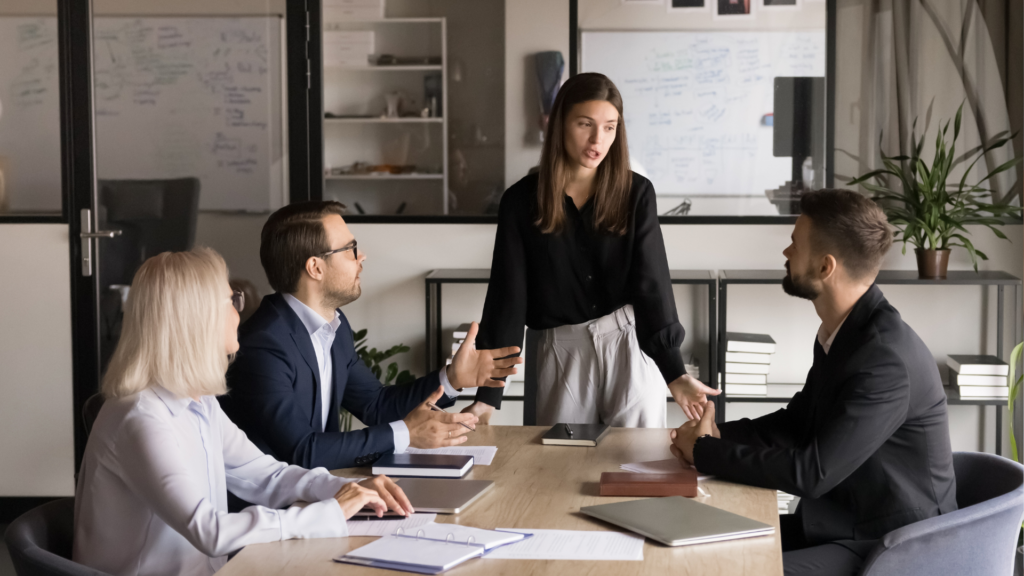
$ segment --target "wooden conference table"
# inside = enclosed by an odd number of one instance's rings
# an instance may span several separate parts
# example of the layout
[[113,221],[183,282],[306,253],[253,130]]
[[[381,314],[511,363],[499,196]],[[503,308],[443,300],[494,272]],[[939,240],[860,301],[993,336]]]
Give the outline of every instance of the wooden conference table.
[[[476,466],[466,478],[494,480],[495,486],[460,515],[438,515],[436,521],[486,528],[558,529],[575,530],[618,530],[616,527],[578,513],[579,507],[632,499],[598,496],[600,472],[618,470],[620,464],[669,458],[668,429],[612,429],[596,448],[545,446],[539,440],[548,427],[480,426],[465,445],[493,445],[499,448],[491,466]],[[734,575],[738,574],[779,575],[783,574],[776,492],[710,479],[700,484],[708,496],[698,496],[699,501],[776,526],[776,535],[694,546],[670,547],[645,540],[643,561],[542,561],[474,559],[454,568],[445,574],[540,575],[586,574],[591,575]],[[308,576],[382,574],[393,572],[332,562],[332,558],[373,541],[369,536],[352,538],[295,540],[247,546],[217,574],[221,575],[300,574]],[[345,477],[369,476],[369,467],[333,471]]]

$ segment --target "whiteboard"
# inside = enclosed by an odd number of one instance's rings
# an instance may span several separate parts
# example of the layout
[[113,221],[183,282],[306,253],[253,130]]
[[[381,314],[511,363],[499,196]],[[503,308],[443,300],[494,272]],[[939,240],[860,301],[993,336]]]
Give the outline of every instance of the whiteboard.
[[582,71],[604,73],[615,83],[623,97],[625,124],[633,169],[646,174],[660,195],[718,195],[763,197],[765,190],[777,188],[792,177],[792,159],[772,157],[772,127],[764,124],[763,117],[773,111],[773,78],[791,76],[825,76],[825,30],[816,31],[714,32],[592,31],[582,32]]
[[[282,21],[278,16],[261,17],[97,17],[94,22],[94,92],[97,175],[98,179],[143,179],[197,177],[201,180],[200,210],[272,211],[284,203],[286,171],[283,138]],[[33,199],[60,189],[59,81],[56,19],[52,17],[9,17],[0,19],[0,98],[4,110],[0,119],[0,156],[4,156],[12,211],[32,209]]]

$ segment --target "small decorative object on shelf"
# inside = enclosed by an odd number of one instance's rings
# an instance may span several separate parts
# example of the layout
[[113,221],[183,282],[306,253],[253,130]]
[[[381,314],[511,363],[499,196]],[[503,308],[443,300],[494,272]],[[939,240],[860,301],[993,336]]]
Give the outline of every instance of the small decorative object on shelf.
[[[925,137],[916,138],[916,118],[913,124],[910,155],[887,156],[884,152],[880,155],[885,168],[871,171],[848,182],[849,186],[859,184],[874,194],[874,198],[885,211],[890,223],[896,227],[895,239],[902,241],[905,255],[907,242],[915,246],[920,278],[945,279],[951,247],[963,247],[968,251],[976,272],[978,268],[978,259],[987,260],[987,255],[975,248],[968,237],[967,225],[982,225],[988,227],[1000,239],[1008,239],[997,227],[1003,223],[1000,217],[1020,215],[1022,208],[983,201],[994,192],[987,184],[994,176],[1015,167],[1023,158],[1014,158],[994,168],[977,183],[968,183],[974,165],[988,153],[1010,143],[1017,134],[1000,133],[983,146],[957,156],[955,145],[960,132],[963,104],[956,113],[952,142],[947,145],[949,121],[940,127],[936,136],[934,157],[929,168],[921,157]],[[961,162],[968,166],[958,181],[950,175]]]

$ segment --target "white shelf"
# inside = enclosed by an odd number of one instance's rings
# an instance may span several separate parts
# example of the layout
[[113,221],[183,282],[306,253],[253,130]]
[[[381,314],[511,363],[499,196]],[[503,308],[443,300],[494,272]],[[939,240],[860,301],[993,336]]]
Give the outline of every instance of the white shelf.
[[410,71],[442,71],[443,65],[389,65],[379,66],[375,65],[363,66],[325,66],[325,71],[387,71],[391,72]]
[[442,174],[415,174],[390,174],[372,175],[368,174],[348,175],[326,175],[324,179],[333,180],[425,180],[441,180],[445,176]]
[[353,24],[357,25],[366,24],[423,24],[430,23],[439,24],[445,19],[438,17],[433,18],[427,17],[422,18],[395,18],[348,20],[349,19],[342,19],[326,21],[324,23],[325,29],[333,29],[329,26],[338,25],[346,25]]
[[390,118],[384,118],[372,117],[370,118],[325,118],[324,122],[328,124],[370,124],[375,123],[388,124],[411,123],[430,123],[443,124],[443,118],[437,117],[430,117],[426,118],[418,117]]

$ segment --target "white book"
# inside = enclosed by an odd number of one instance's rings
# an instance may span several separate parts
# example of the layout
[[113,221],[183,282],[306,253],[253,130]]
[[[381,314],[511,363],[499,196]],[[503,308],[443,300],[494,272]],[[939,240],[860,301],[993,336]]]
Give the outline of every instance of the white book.
[[950,372],[950,385],[967,386],[983,386],[996,387],[1000,386],[1004,387],[1008,386],[1007,376],[985,375],[972,375],[958,374],[955,372]]
[[947,360],[947,365],[951,370],[963,375],[984,375],[1007,376],[1009,372],[1009,367],[1007,363],[991,355],[950,355]]
[[770,369],[770,365],[760,364],[753,364],[731,363],[726,362],[725,371],[727,375],[727,380],[729,374],[762,374],[767,375]]
[[767,384],[767,376],[764,374],[745,374],[727,373],[725,376],[725,384]]
[[767,396],[768,386],[765,384],[727,384],[725,390],[728,395],[733,396],[737,395],[752,396]]
[[756,364],[771,364],[771,354],[736,352],[726,352],[726,362],[730,362]]
[[453,332],[453,338],[457,340],[463,340],[468,337],[468,333],[471,327],[471,323],[463,323],[458,326]]
[[971,398],[996,398],[1007,399],[1009,390],[1007,386],[992,387],[982,386],[959,386],[960,396],[962,399]]
[[727,332],[726,336],[727,340],[726,352],[748,352],[769,354],[773,354],[776,349],[776,343],[769,335]]

